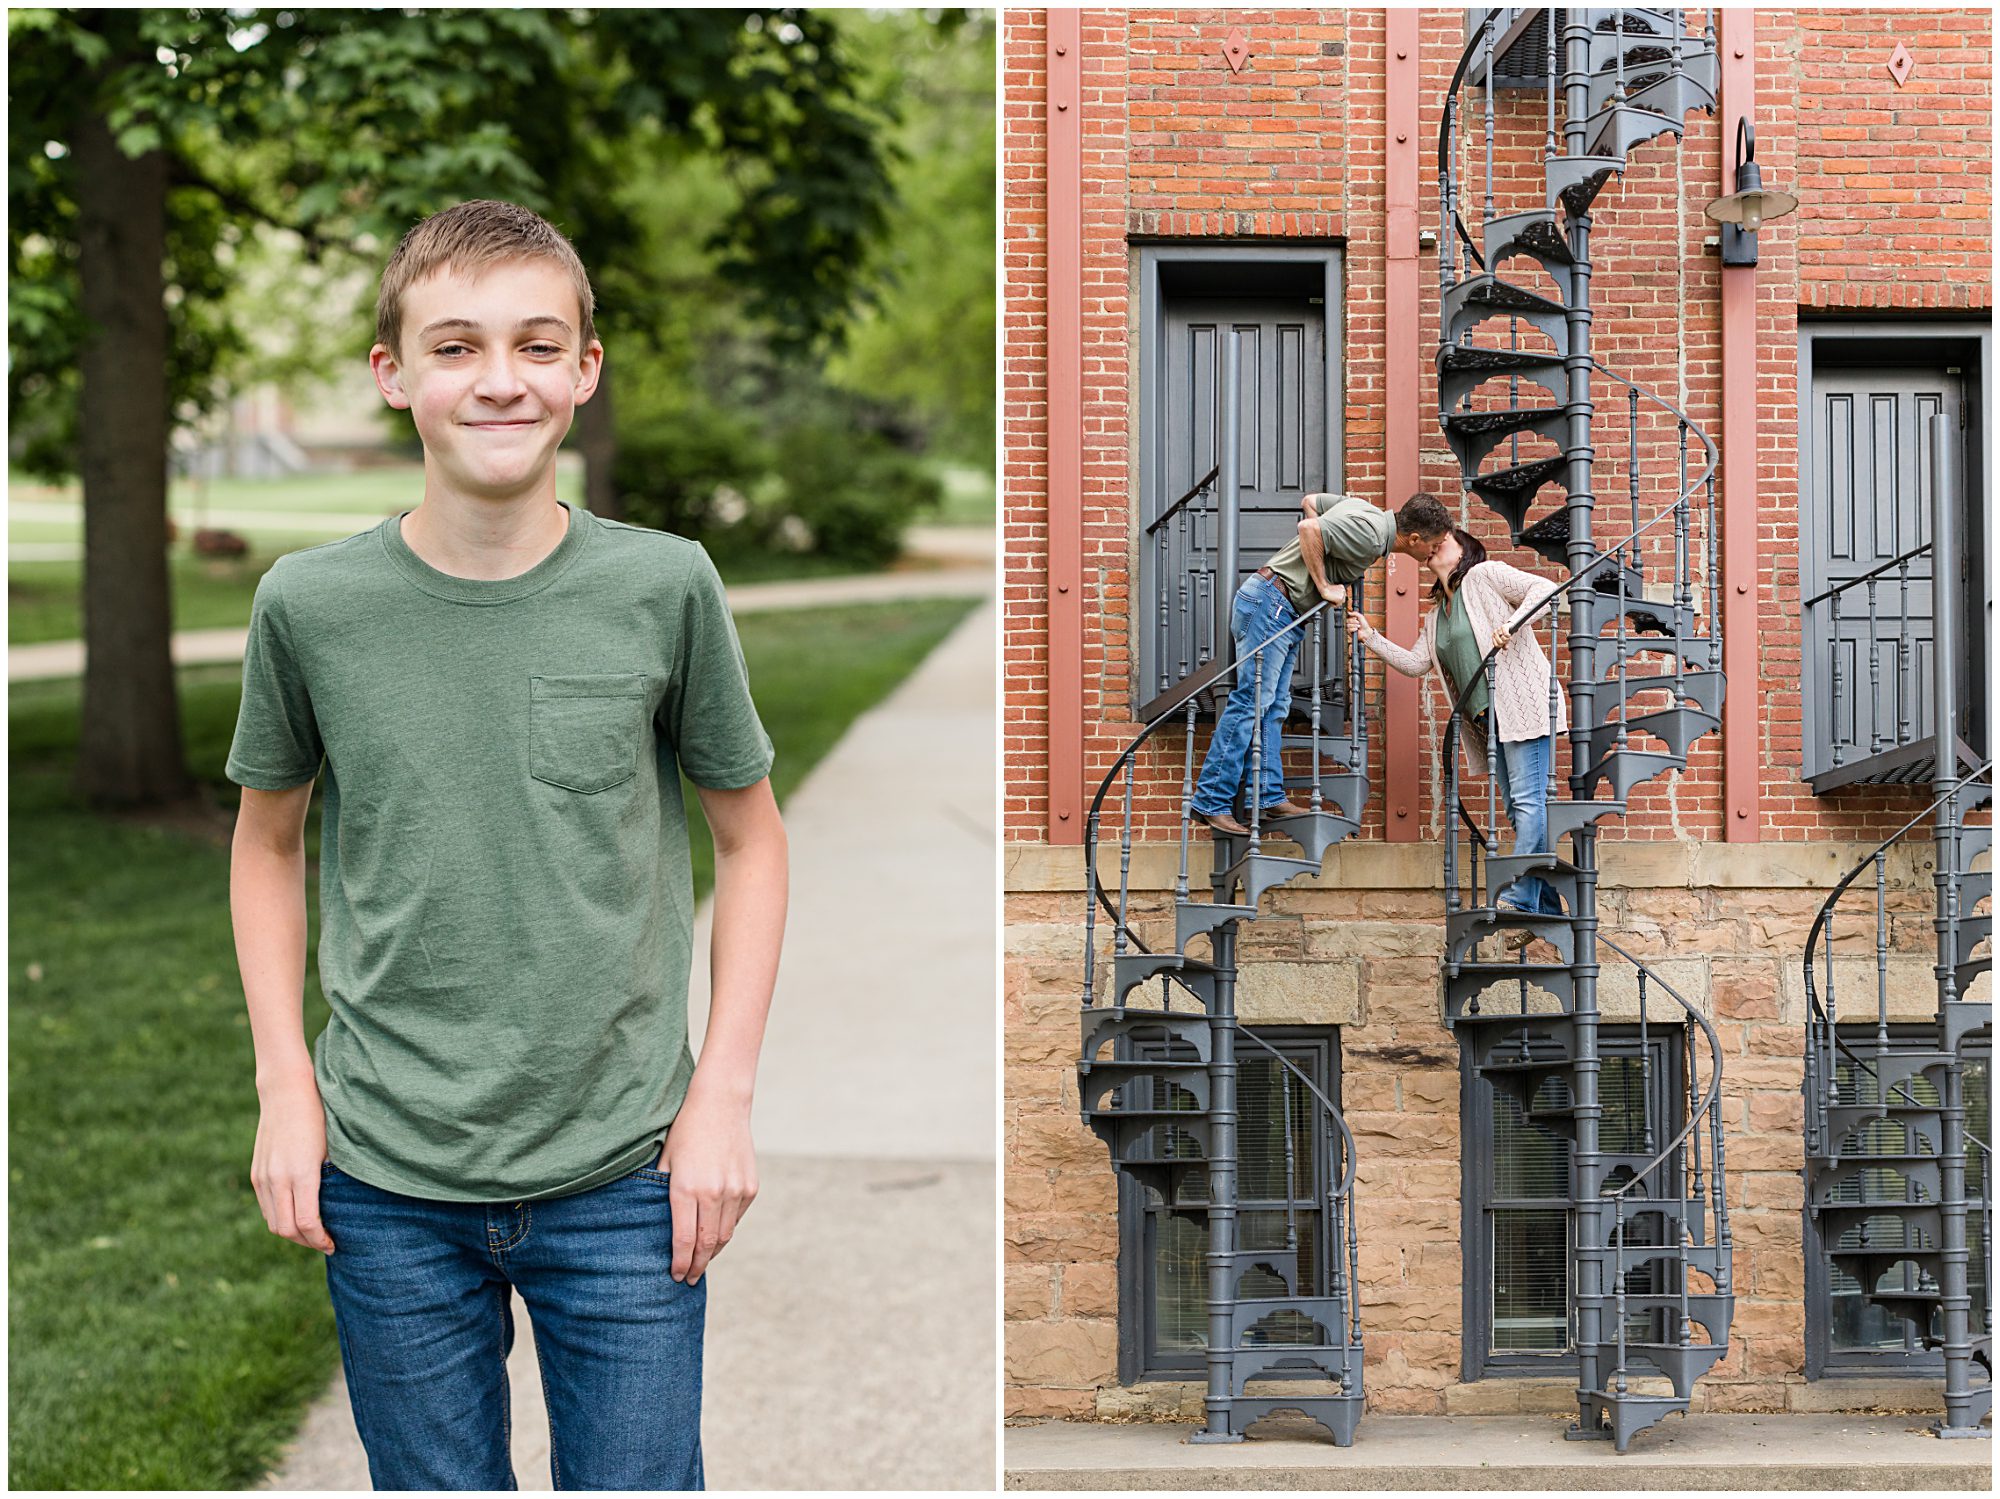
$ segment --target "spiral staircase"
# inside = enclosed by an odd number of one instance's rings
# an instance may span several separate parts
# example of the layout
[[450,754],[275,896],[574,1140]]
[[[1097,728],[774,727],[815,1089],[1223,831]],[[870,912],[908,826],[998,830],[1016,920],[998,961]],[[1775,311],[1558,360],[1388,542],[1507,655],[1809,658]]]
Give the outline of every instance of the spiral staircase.
[[[1623,815],[1636,787],[1685,768],[1693,744],[1719,727],[1724,684],[1716,596],[1715,447],[1678,407],[1592,358],[1592,211],[1601,192],[1653,140],[1681,136],[1690,111],[1714,108],[1718,68],[1712,20],[1695,32],[1675,9],[1475,10],[1440,126],[1440,420],[1468,495],[1504,520],[1510,539],[1569,571],[1569,579],[1520,620],[1567,609],[1567,670],[1552,638],[1551,723],[1558,681],[1567,677],[1571,714],[1568,777],[1551,768],[1548,803],[1550,852],[1499,852],[1498,745],[1489,742],[1484,817],[1460,795],[1458,753],[1474,683],[1458,697],[1446,734],[1448,801],[1457,817],[1446,845],[1443,1012],[1475,1069],[1520,1105],[1528,1123],[1568,1147],[1573,1345],[1579,1372],[1573,1439],[1610,1439],[1622,1454],[1635,1434],[1690,1405],[1694,1382],[1726,1356],[1734,1303],[1719,1101],[1721,1049],[1705,1017],[1660,977],[1598,930],[1598,826]],[[1603,1149],[1600,974],[1607,955],[1635,968],[1640,1028],[1673,1023],[1687,1053],[1687,1094],[1663,1110],[1647,1088],[1639,1153]],[[1524,876],[1547,882],[1563,911],[1519,910],[1500,896]],[[1595,478],[1622,469],[1625,504],[1595,493]],[[1600,411],[1592,387],[1600,375],[1621,395]],[[1697,596],[1695,561],[1705,553],[1705,602]],[[1492,692],[1492,652],[1481,667]]]
[[[1828,1268],[1850,1278],[1864,1302],[1911,1328],[1917,1347],[1944,1354],[1946,1412],[1934,1428],[1941,1437],[1978,1437],[1991,1410],[1991,1297],[1976,1328],[1971,1314],[1969,1217],[1976,1199],[1981,1254],[1991,1245],[1991,1143],[1967,1127],[1967,1039],[1991,1031],[1991,1002],[1967,997],[1974,980],[1990,972],[1991,914],[1973,914],[1992,894],[1992,828],[1966,824],[1966,813],[1991,804],[1991,760],[1959,777],[1945,760],[1932,803],[1846,873],[1823,904],[1810,930],[1803,959],[1807,1010],[1804,1083],[1806,1208]],[[1890,1021],[1892,921],[1888,894],[1890,853],[1913,836],[1935,839],[1937,961],[1935,1030],[1917,1042],[1892,1035]],[[1842,902],[1873,871],[1874,1009],[1842,1035],[1832,938]]]
[[[1208,1315],[1205,1422],[1196,1442],[1239,1442],[1253,1422],[1284,1410],[1318,1421],[1341,1447],[1350,1445],[1363,1407],[1363,1355],[1355,1291],[1357,1263],[1353,1139],[1336,1103],[1288,1058],[1236,1020],[1238,929],[1268,913],[1262,897],[1284,884],[1321,870],[1334,848],[1357,830],[1369,791],[1359,643],[1337,626],[1329,639],[1328,610],[1321,604],[1236,660],[1203,662],[1122,753],[1097,789],[1085,826],[1089,898],[1078,1080],[1083,1121],[1108,1145],[1115,1170],[1160,1196],[1165,1210],[1205,1228]],[[1283,748],[1304,753],[1310,772],[1285,778],[1288,794],[1303,793],[1304,815],[1270,818],[1254,805],[1246,809],[1247,837],[1213,833],[1208,899],[1196,898],[1192,882],[1195,716],[1209,694],[1226,695],[1237,675],[1262,676],[1298,636],[1308,684],[1300,693],[1306,733],[1283,733]],[[1296,1122],[1326,1162],[1322,1231],[1312,1253],[1303,1246],[1289,1184],[1297,1179],[1294,1120],[1283,1120],[1287,1204],[1283,1243],[1250,1244],[1239,1222],[1237,1073],[1245,1045],[1266,1052],[1300,1088],[1313,1116]],[[1172,946],[1148,947],[1130,898],[1134,780],[1142,749],[1169,724],[1183,724],[1178,876],[1172,897]],[[1099,872],[1097,848],[1107,814],[1117,819],[1119,868],[1115,890]],[[1099,976],[1105,922],[1111,927],[1109,979]],[[1261,763],[1262,723],[1254,731],[1249,765]],[[1275,839],[1296,847],[1296,852],[1272,852]],[[1295,1090],[1281,1089],[1287,1111]]]

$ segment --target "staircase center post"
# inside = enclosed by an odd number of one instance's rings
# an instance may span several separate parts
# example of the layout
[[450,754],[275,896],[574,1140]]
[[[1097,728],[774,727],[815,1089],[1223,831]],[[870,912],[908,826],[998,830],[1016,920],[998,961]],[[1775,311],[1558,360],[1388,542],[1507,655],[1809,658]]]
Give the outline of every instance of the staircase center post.
[[1966,1229],[1964,1077],[1952,1007],[1961,1002],[1957,993],[1960,799],[1953,787],[1960,777],[1955,691],[1958,659],[1958,522],[1950,418],[1940,413],[1928,422],[1933,472],[1932,583],[1935,676],[1934,695],[1936,788],[1946,794],[1936,820],[1937,968],[1939,1047],[1949,1055],[1943,1080],[1940,1155],[1940,1295],[1945,1367],[1945,1415],[1936,1429],[1941,1437],[1982,1434],[1970,1373],[1970,1309]]
[[[1233,1274],[1237,1223],[1237,1076],[1234,998],[1237,921],[1230,920],[1210,932],[1215,967],[1214,1002],[1210,1012],[1211,1032],[1207,1226],[1208,1315],[1206,1425],[1191,1441],[1223,1444],[1243,1440],[1232,1428],[1233,1364],[1236,1339]],[[1218,873],[1215,899],[1224,900],[1228,894]]]
[[[1606,1389],[1603,1367],[1606,1234],[1603,1221],[1597,1001],[1595,824],[1590,822],[1572,834],[1577,893],[1573,906],[1574,1047],[1571,1089],[1576,1112],[1571,1189],[1574,1195],[1576,1335],[1579,1369],[1578,1422],[1565,1433],[1576,1440],[1602,1437],[1588,1393]],[[1572,577],[1586,569],[1595,558],[1592,534],[1592,404],[1591,400],[1589,214],[1569,222],[1571,295],[1566,299],[1568,328],[1567,485],[1570,528],[1567,556]],[[1586,587],[1575,593],[1570,642],[1572,796],[1584,797],[1594,714],[1597,630],[1595,589]],[[1585,154],[1586,121],[1590,113],[1588,12],[1572,8],[1565,31],[1566,151],[1571,157]]]

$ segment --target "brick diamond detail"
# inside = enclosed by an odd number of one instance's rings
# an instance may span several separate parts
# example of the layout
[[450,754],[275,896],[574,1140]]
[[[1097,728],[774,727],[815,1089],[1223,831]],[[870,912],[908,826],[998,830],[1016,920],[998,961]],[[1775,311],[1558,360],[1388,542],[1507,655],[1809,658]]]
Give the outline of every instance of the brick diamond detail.
[[1222,49],[1225,60],[1232,74],[1240,72],[1249,58],[1247,34],[1241,26],[1232,28],[1228,34]]
[[1899,87],[1905,83],[1914,66],[1915,59],[1905,46],[1899,42],[1887,64],[1888,71]]

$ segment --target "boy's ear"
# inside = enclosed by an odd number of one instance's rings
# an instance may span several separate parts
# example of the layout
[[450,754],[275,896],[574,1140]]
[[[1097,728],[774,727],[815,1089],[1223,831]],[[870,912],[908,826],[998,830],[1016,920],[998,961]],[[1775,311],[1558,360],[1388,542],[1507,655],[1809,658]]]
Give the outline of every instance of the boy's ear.
[[573,398],[576,405],[583,405],[590,399],[598,385],[603,365],[604,351],[600,340],[594,339],[581,351],[578,376],[573,388]]
[[395,355],[384,344],[378,343],[371,348],[369,356],[371,371],[378,389],[389,406],[395,409],[409,409],[412,402],[403,389],[401,369]]

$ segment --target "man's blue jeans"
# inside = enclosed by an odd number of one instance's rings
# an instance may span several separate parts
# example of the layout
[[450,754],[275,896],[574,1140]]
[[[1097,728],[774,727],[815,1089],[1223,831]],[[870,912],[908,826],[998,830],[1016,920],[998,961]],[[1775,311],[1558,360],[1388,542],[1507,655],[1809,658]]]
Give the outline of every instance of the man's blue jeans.
[[1283,586],[1258,574],[1243,582],[1232,603],[1231,628],[1238,664],[1233,686],[1211,738],[1191,807],[1196,813],[1213,816],[1230,812],[1239,786],[1243,783],[1256,720],[1263,719],[1260,809],[1285,800],[1281,751],[1282,724],[1289,708],[1291,680],[1303,632],[1297,629],[1262,652],[1262,674],[1250,651],[1297,619],[1296,613]]
[[336,1249],[325,1261],[351,1403],[377,1490],[513,1490],[506,1357],[513,1339],[509,1291],[518,1288],[530,1312],[549,1417],[554,1485],[557,1489],[678,1490],[701,1489],[700,1402],[706,1282],[688,1286],[671,1279],[672,1237],[667,1176],[645,1168],[586,1192],[524,1204],[443,1202],[406,1196],[365,1184],[327,1163],[322,1166],[320,1213]]
[[[1547,786],[1552,740],[1546,735],[1534,740],[1500,743],[1501,787],[1506,812],[1515,831],[1514,854],[1550,852],[1547,813]],[[1537,875],[1523,875],[1501,892],[1499,899],[1528,911],[1554,915],[1562,915],[1562,905],[1552,886]]]

